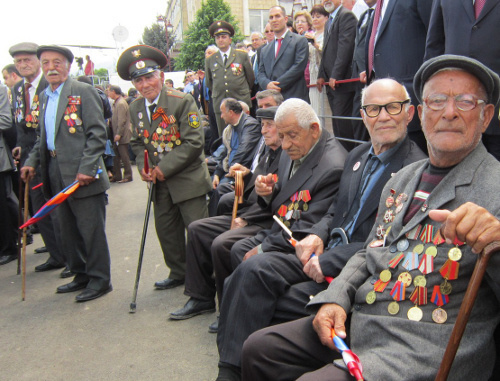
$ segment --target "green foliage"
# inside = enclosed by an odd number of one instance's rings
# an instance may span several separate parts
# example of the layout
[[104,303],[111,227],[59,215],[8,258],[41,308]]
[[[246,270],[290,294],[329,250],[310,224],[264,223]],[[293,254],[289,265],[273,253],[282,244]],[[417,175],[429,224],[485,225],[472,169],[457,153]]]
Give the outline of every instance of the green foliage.
[[[154,47],[167,54],[167,40],[166,36],[165,25],[157,22],[152,24],[151,27],[146,27],[143,32],[142,41],[139,41],[139,44],[143,44],[148,45]],[[171,48],[175,41],[175,35],[171,34],[170,33],[168,42]]]
[[108,76],[108,69],[104,68],[94,69],[94,74],[99,77],[106,78],[107,80]]
[[202,2],[200,9],[197,12],[195,20],[189,25],[187,30],[184,35],[184,41],[181,48],[179,56],[176,58],[175,67],[176,70],[184,70],[189,69],[193,70],[200,69],[204,69],[205,63],[204,51],[210,45],[215,43],[213,38],[211,38],[208,32],[209,27],[215,20],[224,20],[232,24],[235,30],[235,35],[233,38],[233,43],[243,40],[244,37],[240,31],[238,23],[232,14],[230,6],[223,0],[207,0]]

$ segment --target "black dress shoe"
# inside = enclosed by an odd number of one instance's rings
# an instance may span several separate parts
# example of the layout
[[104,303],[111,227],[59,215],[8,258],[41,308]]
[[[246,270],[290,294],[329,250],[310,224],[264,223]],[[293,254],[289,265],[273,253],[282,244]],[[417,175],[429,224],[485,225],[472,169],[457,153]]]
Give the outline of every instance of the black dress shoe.
[[171,289],[180,286],[184,284],[184,280],[180,280],[168,278],[164,279],[166,280],[159,281],[154,283],[155,288],[159,290]]
[[79,282],[72,281],[73,282],[57,287],[57,293],[67,293],[77,291],[86,288],[88,282],[79,283]]
[[42,247],[40,247],[34,250],[35,255],[36,254],[40,254],[43,253],[48,252],[48,249],[44,246]]
[[240,368],[233,365],[228,364],[224,364],[224,366],[219,365],[219,369],[218,376],[216,380],[217,381],[241,381],[241,372]]
[[5,256],[0,256],[0,265],[4,265],[8,263],[17,259],[17,255],[3,255]]
[[51,270],[63,268],[65,266],[63,265],[54,265],[50,263],[48,261],[44,263],[35,267],[35,272],[43,272]]
[[185,303],[184,307],[170,314],[170,320],[183,320],[188,319],[197,315],[205,313],[210,313],[215,312],[215,301],[205,301],[193,298],[191,298]]
[[210,325],[208,329],[208,332],[211,333],[216,333],[218,332],[219,318],[218,316],[217,319],[217,320],[211,324]]
[[102,290],[85,289],[81,294],[80,294],[75,297],[76,302],[83,302],[92,300],[100,297],[112,291],[113,289],[111,285],[106,289]]
[[73,276],[75,275],[74,273],[70,271],[68,267],[64,267],[66,268],[60,273],[59,277],[65,279],[63,278],[68,278]]

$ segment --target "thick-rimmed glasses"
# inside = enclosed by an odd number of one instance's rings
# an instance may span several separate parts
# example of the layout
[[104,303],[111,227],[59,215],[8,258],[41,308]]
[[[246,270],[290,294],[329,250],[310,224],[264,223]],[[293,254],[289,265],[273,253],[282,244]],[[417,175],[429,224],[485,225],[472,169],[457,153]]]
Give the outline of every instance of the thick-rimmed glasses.
[[479,104],[485,103],[485,101],[480,99],[472,94],[461,94],[451,97],[445,94],[433,94],[425,98],[424,102],[427,107],[435,111],[439,111],[444,109],[448,103],[449,99],[453,99],[455,105],[459,110],[464,111],[470,111],[477,107],[478,103]]
[[399,115],[402,111],[403,105],[409,103],[411,100],[407,99],[403,101],[396,101],[388,103],[384,105],[371,104],[362,106],[362,108],[367,116],[373,118],[378,117],[383,107],[389,115]]

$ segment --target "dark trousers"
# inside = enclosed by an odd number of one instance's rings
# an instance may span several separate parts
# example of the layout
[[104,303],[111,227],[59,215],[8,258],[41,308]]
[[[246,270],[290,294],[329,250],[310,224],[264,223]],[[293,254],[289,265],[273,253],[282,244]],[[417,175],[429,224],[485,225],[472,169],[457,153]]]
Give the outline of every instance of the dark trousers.
[[129,144],[121,144],[117,145],[114,142],[113,147],[115,154],[113,158],[113,179],[117,181],[122,180],[122,176],[121,161],[124,166],[124,171],[123,178],[125,179],[132,180],[132,172],[129,154],[128,149]]
[[[353,132],[353,136],[355,140],[369,141],[370,139],[369,133],[362,120],[351,120],[351,123]],[[356,91],[354,95],[353,101],[352,116],[355,117],[361,117],[361,112],[360,114],[361,106],[361,92],[364,86],[361,84],[357,84]]]
[[[328,99],[333,116],[341,116],[350,117],[352,113],[353,101],[354,92],[349,91],[333,90],[328,86],[326,86]],[[333,132],[336,138],[342,138],[353,139],[354,135],[351,120],[334,119],[332,121]],[[356,144],[342,140],[338,140],[348,152],[356,146]]]
[[[82,198],[71,196],[59,206],[56,211],[59,222],[63,253],[65,253],[69,269],[76,274],[75,281],[81,283],[88,281],[87,288],[95,290],[105,290],[111,285],[110,262],[110,255],[105,230],[105,192]],[[56,157],[49,160],[49,173],[51,189],[55,194],[65,188],[61,176]]]
[[288,380],[315,381],[350,381],[354,379],[348,372],[337,368],[332,364],[333,360],[342,358],[339,353],[330,349],[322,344],[312,326],[313,317],[309,316],[295,321],[266,328],[254,333],[245,341],[242,358],[242,380],[257,380],[261,381],[270,380]]
[[19,206],[17,198],[13,191],[12,176],[11,170],[8,172],[0,172],[0,256],[15,255],[17,251],[16,246],[17,235],[19,223],[18,218],[18,210]]

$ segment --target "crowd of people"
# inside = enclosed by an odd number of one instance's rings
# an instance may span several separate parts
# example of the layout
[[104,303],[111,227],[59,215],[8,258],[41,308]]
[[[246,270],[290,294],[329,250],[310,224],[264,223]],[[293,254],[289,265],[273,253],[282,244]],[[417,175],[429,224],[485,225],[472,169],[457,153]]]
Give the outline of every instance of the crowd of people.
[[[0,86],[0,215],[0,266],[16,259],[18,201],[12,184],[16,160],[35,211],[48,199],[75,182],[79,189],[53,213],[37,223],[50,258],[34,271],[64,268],[60,276],[74,279],[56,289],[58,293],[81,291],[75,301],[86,302],[112,292],[110,255],[105,232],[106,194],[110,182],[126,183],[133,180],[131,161],[136,164],[141,180],[150,183],[156,232],[170,274],[153,285],[161,291],[183,286],[187,302],[168,316],[175,322],[219,310],[208,331],[217,334],[219,380],[354,380],[332,340],[334,334],[347,340],[363,365],[363,373],[368,380],[427,380],[435,377],[479,253],[490,243],[500,240],[499,157],[500,48],[485,41],[500,16],[500,0],[464,1],[460,8],[450,0],[360,0],[356,1],[324,0],[310,9],[296,12],[290,20],[282,6],[271,6],[265,31],[250,34],[251,46],[233,44],[234,26],[223,20],[215,20],[208,30],[215,43],[206,48],[204,70],[188,71],[181,91],[163,73],[168,58],[158,49],[141,44],[127,48],[116,63],[119,76],[133,85],[128,98],[117,85],[97,90],[85,76],[75,80],[68,75],[75,56],[65,46],[18,43],[9,50],[15,62],[2,70],[11,93]],[[495,331],[500,320],[499,255],[493,255],[449,377],[454,380],[493,380],[495,361]],[[328,109],[333,121],[322,126],[319,115]],[[106,152],[114,163],[105,164]],[[30,184],[44,183],[34,190]]]

